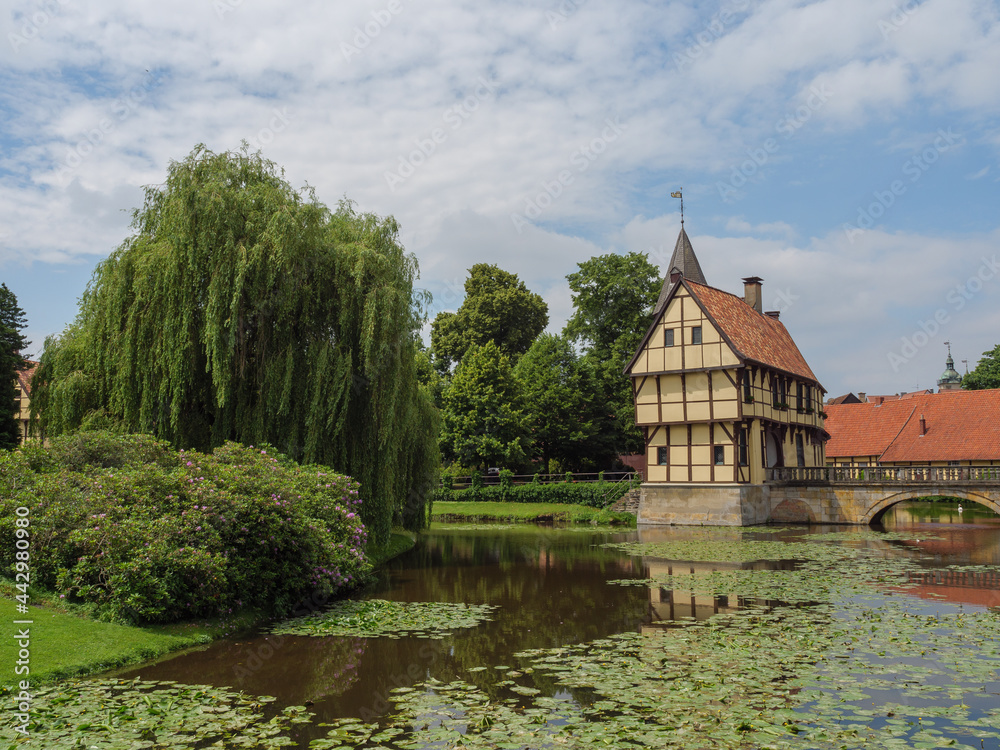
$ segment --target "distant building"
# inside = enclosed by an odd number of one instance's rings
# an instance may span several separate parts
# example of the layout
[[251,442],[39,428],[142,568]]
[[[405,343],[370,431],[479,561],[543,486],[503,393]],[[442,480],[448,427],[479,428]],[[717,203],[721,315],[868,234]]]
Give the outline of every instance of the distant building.
[[854,404],[827,405],[826,429],[831,436],[825,447],[826,464],[838,466],[895,466],[918,465],[947,466],[979,466],[1000,465],[1000,389],[971,391],[946,390],[936,394],[925,392],[890,400]]
[[31,380],[39,364],[35,361],[28,360],[29,368],[17,373],[15,405],[15,415],[18,419],[20,430],[20,437],[22,441],[33,436],[30,413]]
[[939,391],[957,390],[962,388],[962,376],[955,370],[950,348],[950,343],[946,342],[948,349],[948,355],[946,361],[946,368],[942,376],[937,382]]
[[654,320],[625,371],[632,381],[637,425],[646,433],[645,486],[695,484],[763,485],[766,467],[825,465],[823,411],[825,392],[775,312],[762,311],[762,279],[746,277],[743,298],[707,285],[689,239],[682,226],[654,313]]
[[827,405],[847,403],[863,403],[865,394],[861,392],[860,397],[852,393],[849,393],[844,395],[828,399],[826,403]]

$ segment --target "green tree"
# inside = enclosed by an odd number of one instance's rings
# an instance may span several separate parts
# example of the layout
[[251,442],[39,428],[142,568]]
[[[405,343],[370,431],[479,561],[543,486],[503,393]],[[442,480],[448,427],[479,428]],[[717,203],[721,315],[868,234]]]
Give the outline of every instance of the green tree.
[[0,449],[15,449],[20,441],[16,383],[17,373],[25,369],[27,364],[21,352],[31,343],[21,334],[27,324],[25,313],[19,306],[16,296],[4,283],[0,283],[0,405]]
[[583,343],[588,350],[606,352],[624,335],[644,334],[651,322],[652,309],[658,297],[662,280],[658,270],[643,253],[632,252],[626,255],[609,254],[592,258],[578,265],[578,271],[567,276],[573,299],[574,311],[565,327],[565,333],[571,340]]
[[992,350],[983,353],[983,357],[972,371],[965,375],[962,381],[962,388],[970,390],[991,389],[1000,388],[1000,344]]
[[297,193],[283,178],[276,165],[249,151],[216,154],[199,145],[184,161],[171,163],[165,185],[147,189],[144,206],[133,213],[133,234],[98,267],[83,297],[77,322],[43,358],[39,382],[45,390],[43,419],[53,433],[73,429],[81,417],[66,400],[79,392],[129,431],[150,432],[178,446],[207,449],[231,440],[247,444],[269,442],[296,460],[333,466],[360,481],[364,500],[361,515],[377,544],[386,539],[393,521],[421,519],[422,492],[436,465],[436,411],[416,375],[416,336],[422,322],[413,286],[417,263],[399,244],[396,221],[358,212],[346,201],[333,213],[310,192]]
[[483,467],[523,465],[527,460],[530,445],[525,424],[523,397],[519,381],[515,378],[509,357],[491,340],[482,345],[473,345],[463,357],[443,398],[441,445],[447,459],[459,461],[462,465]]
[[595,398],[606,407],[603,438],[622,454],[642,452],[644,445],[641,431],[635,427],[634,402],[629,378],[622,371],[632,357],[652,321],[652,312],[662,284],[658,269],[649,262],[645,254],[632,252],[626,255],[611,254],[595,257],[577,265],[580,270],[567,276],[573,296],[574,312],[567,323],[564,334],[584,347],[584,359],[592,366],[597,382]]
[[579,470],[590,468],[604,468],[614,457],[614,450],[602,433],[606,427],[606,410],[601,400],[596,398],[598,385],[589,363],[580,359],[566,338],[550,334],[542,334],[516,365],[514,371],[525,397],[526,424],[537,456],[541,457],[546,467],[551,459],[557,459],[564,469]]
[[442,312],[438,314],[432,324],[431,339],[433,353],[439,368],[446,371],[461,360],[470,347],[492,341],[506,354],[515,359],[524,353],[548,323],[548,308],[541,296],[530,291],[516,275],[489,264],[476,264],[469,271],[470,275],[465,284],[466,297],[457,313]]

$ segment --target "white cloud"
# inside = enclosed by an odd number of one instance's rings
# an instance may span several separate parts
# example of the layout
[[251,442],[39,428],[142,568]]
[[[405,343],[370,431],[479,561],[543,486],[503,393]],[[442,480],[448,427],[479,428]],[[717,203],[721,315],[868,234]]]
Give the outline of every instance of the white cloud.
[[[902,232],[908,213],[898,206],[899,223],[847,242],[835,209],[821,207],[824,199],[871,195],[899,176],[899,165],[837,174],[843,153],[900,149],[900,163],[932,142],[939,128],[954,127],[974,162],[961,164],[960,174],[984,177],[1000,146],[992,127],[1000,100],[1000,26],[996,4],[987,0],[926,0],[897,24],[893,0],[727,0],[711,7],[678,3],[581,4],[552,22],[557,3],[398,0],[394,14],[388,0],[331,4],[186,0],[149,5],[116,0],[67,0],[24,46],[0,45],[0,103],[6,114],[0,161],[0,263],[101,258],[121,242],[143,186],[162,182],[170,159],[182,159],[197,142],[222,151],[246,139],[283,167],[292,185],[311,184],[330,205],[346,194],[364,209],[397,217],[406,246],[419,256],[424,283],[448,310],[458,306],[466,269],[477,261],[498,263],[547,296],[556,329],[571,312],[565,277],[585,258],[611,251],[653,251],[655,262],[667,263],[680,224],[668,191],[687,184],[688,228],[709,281],[740,293],[739,275],[763,275],[768,289],[791,290],[801,298],[785,314],[823,367],[845,379],[858,351],[867,371],[925,310],[913,300],[931,300],[997,237],[988,231],[954,242],[944,206],[936,229]],[[779,143],[733,205],[719,205],[716,185],[770,138]],[[445,135],[402,182],[389,186],[385,173],[398,171],[437,129]],[[782,203],[775,188],[798,184],[814,204]],[[809,124],[785,140],[777,127],[806,109]],[[943,166],[918,186],[922,191],[949,172]],[[815,87],[833,92],[820,105],[809,101]],[[32,13],[37,5],[16,0],[14,14]],[[986,329],[970,321],[978,347]],[[616,117],[622,132],[604,138]],[[518,233],[512,212],[528,220]],[[11,29],[21,30],[25,19],[14,15]],[[754,192],[756,179],[773,189]]]

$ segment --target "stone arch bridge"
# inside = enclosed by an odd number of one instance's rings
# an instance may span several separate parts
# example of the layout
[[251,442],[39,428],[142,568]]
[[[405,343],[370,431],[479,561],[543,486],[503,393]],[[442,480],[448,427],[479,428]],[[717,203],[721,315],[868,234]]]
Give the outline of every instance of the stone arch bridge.
[[717,484],[706,485],[648,483],[641,486],[637,520],[640,525],[693,525],[748,526],[769,523],[817,523],[867,525],[877,522],[892,505],[908,499],[932,495],[957,497],[982,505],[1000,514],[1000,466],[972,467],[943,467],[921,466],[877,467],[784,467],[768,469],[765,483],[761,485]]
[[766,486],[769,490],[770,520],[776,522],[802,522],[865,525],[877,522],[890,507],[902,501],[932,495],[956,497],[985,506],[1000,514],[1000,466],[968,467],[913,466],[899,467],[861,467],[769,468]]

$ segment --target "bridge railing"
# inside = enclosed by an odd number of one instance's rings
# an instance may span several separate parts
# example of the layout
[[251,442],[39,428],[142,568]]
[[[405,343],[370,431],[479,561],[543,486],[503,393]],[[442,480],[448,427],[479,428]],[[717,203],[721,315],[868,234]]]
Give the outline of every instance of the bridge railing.
[[1000,481],[1000,466],[889,466],[843,467],[778,467],[765,469],[766,481],[781,483],[829,483],[862,484],[931,482],[962,483],[995,483]]

